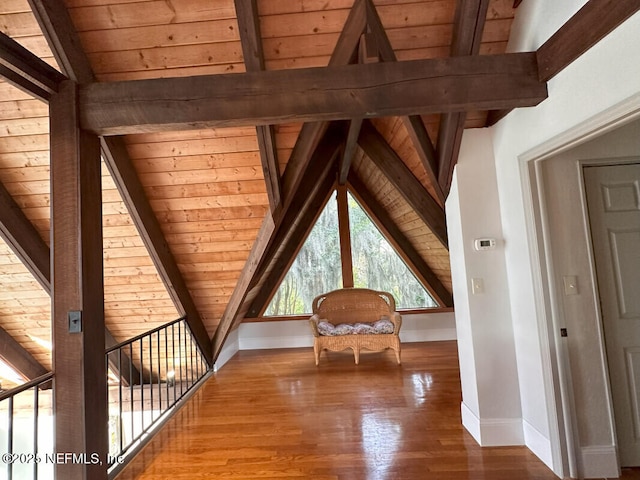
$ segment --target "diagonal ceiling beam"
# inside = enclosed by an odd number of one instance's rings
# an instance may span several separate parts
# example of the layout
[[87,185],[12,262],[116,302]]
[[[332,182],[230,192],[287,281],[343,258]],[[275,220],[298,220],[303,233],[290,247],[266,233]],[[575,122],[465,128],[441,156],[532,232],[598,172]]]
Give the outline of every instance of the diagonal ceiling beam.
[[640,2],[636,0],[590,0],[575,14],[553,35],[538,49],[537,56],[539,67],[539,77],[541,81],[548,81],[597,43],[631,16],[640,10]]
[[[438,182],[438,163],[436,151],[422,120],[419,115],[403,116],[402,120],[405,127],[427,174],[428,179],[434,190],[438,201],[443,205],[445,199],[444,194]],[[376,41],[382,61],[391,62],[396,62],[397,58],[375,7],[371,0],[367,0],[367,22],[370,30]]]
[[302,207],[312,198],[326,176],[330,174],[342,142],[342,128],[329,128],[319,143],[309,167],[305,172],[295,192],[286,197],[281,213],[275,219],[267,215],[236,287],[226,308],[213,338],[213,357],[215,362],[230,331],[243,319],[260,288],[260,284],[267,272],[272,268],[274,260],[280,249],[300,219]]
[[[170,250],[138,178],[122,138],[116,137],[101,140],[102,153],[108,168],[155,266],[178,312],[185,316],[190,328],[209,363],[211,363],[211,343],[206,329],[180,271]],[[78,35],[62,0],[28,0],[35,16],[58,62],[69,77],[80,84],[91,83],[95,81],[91,66],[82,48]]]
[[314,225],[333,189],[335,182],[334,177],[329,174],[319,181],[317,190],[308,200],[291,226],[283,225],[279,230],[284,231],[289,228],[289,235],[285,238],[277,255],[273,257],[269,269],[264,276],[254,288],[257,292],[247,312],[247,317],[255,318],[263,313],[295,258]]
[[31,380],[48,373],[48,370],[44,367],[17,341],[6,331],[0,327],[0,358],[14,370],[27,380]]
[[59,83],[67,78],[64,75],[36,56],[4,33],[0,32],[0,75],[4,77],[12,84],[31,95],[47,102],[51,95],[57,91]]
[[496,109],[537,105],[547,97],[546,84],[538,81],[535,53],[516,53],[502,55],[455,57],[388,63],[388,62],[330,67],[154,79],[89,84],[80,86],[81,128],[100,135],[111,135],[182,129],[281,123],[295,121],[316,121],[410,115],[483,109]]
[[383,173],[420,217],[444,246],[448,247],[445,216],[444,209],[429,194],[383,137],[369,121],[364,121],[358,141],[361,148]]
[[[235,6],[245,66],[247,71],[265,71],[264,58],[257,5],[257,0],[235,0]],[[281,206],[282,199],[281,184],[274,129],[273,125],[261,125],[256,127],[258,143],[270,207],[272,212],[277,211]]]
[[[454,22],[451,52],[451,56],[466,56],[477,55],[479,51],[488,8],[489,0],[458,0]],[[454,168],[458,158],[464,125],[466,121],[466,112],[449,112],[441,114],[437,145],[438,163],[439,167],[438,182],[445,196],[449,193]],[[495,110],[493,107],[488,110]]]
[[[51,296],[51,282],[50,249],[42,239],[36,229],[0,182],[0,231],[0,235],[46,292]],[[120,370],[115,362],[110,362],[110,367],[117,374],[119,370],[125,384],[139,384],[140,372],[136,367],[130,364],[129,356],[123,355]],[[108,348],[117,343],[108,329],[105,329],[105,347]],[[29,359],[30,354],[25,350],[22,357]],[[28,372],[21,371],[28,379],[33,379]],[[11,352],[15,352],[17,347],[13,346]],[[30,371],[40,371],[30,367]],[[37,376],[46,372],[39,372]]]
[[402,232],[397,225],[358,176],[352,172],[349,177],[350,191],[397,251],[401,252],[411,270],[434,299],[440,306],[453,307],[453,297],[408,239]]

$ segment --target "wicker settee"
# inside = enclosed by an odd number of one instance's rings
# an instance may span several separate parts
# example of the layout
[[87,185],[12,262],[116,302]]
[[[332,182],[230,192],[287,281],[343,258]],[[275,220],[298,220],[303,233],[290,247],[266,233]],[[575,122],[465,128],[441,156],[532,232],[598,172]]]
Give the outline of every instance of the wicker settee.
[[400,362],[401,347],[398,335],[401,327],[401,317],[395,310],[395,301],[391,293],[360,288],[344,288],[320,295],[313,300],[313,315],[310,320],[314,341],[314,350],[316,366],[319,362],[321,350],[340,351],[350,348],[354,351],[355,364],[359,363],[360,350],[381,351],[390,348],[394,350],[398,365]]

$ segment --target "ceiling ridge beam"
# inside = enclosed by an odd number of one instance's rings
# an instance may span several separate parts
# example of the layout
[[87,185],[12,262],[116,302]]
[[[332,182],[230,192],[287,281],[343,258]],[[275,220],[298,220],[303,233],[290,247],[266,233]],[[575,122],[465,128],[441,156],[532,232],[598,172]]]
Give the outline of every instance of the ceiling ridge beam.
[[[402,117],[402,121],[414,146],[436,195],[436,199],[444,206],[445,197],[438,181],[438,160],[436,150],[432,141],[425,127],[420,115],[411,115]],[[387,35],[376,8],[371,0],[366,0],[367,10],[367,24],[369,29],[376,40],[376,42],[381,60],[385,62],[396,62],[397,58]]]
[[[451,56],[471,56],[479,53],[483,33],[489,4],[489,0],[458,0],[454,21],[453,33],[451,49]],[[446,112],[441,115],[437,144],[437,151],[439,171],[438,176],[438,183],[445,196],[449,193],[452,180],[453,170],[457,161],[467,115],[466,112]],[[486,110],[497,110],[492,107]]]
[[[264,58],[257,4],[257,0],[234,0],[237,19],[245,66],[247,71],[261,71],[265,70]],[[273,125],[258,125],[256,129],[257,139],[270,207],[273,213],[282,207],[282,190],[276,143],[275,130]]]
[[[172,254],[134,168],[122,137],[115,137],[101,140],[102,155],[139,233],[172,301],[181,316],[186,316],[186,320],[208,363],[212,363],[210,338],[182,275]],[[88,59],[82,48],[77,32],[62,0],[29,0],[33,12],[59,64],[70,78],[80,84],[90,84],[96,80]]]
[[401,257],[406,260],[408,266],[423,286],[440,306],[447,307],[453,307],[453,297],[430,267],[414,247],[410,241],[399,228],[396,223],[376,199],[357,174],[351,172],[348,181],[349,190],[359,202],[386,238],[398,252],[404,253]]
[[370,159],[394,186],[422,220],[443,245],[448,248],[445,214],[443,209],[427,191],[384,138],[368,120],[362,126],[358,144]]
[[64,75],[25,48],[6,34],[0,32],[0,76],[4,77],[7,81],[23,91],[43,101],[48,101],[52,94],[57,92],[60,82],[66,79]]
[[452,57],[390,63],[386,62],[327,67],[168,78],[95,83],[80,86],[81,127],[95,134],[110,135],[230,126],[337,120],[361,117],[399,116],[484,109],[495,109],[536,105],[547,97],[546,83],[538,81],[535,53],[514,53],[499,55]]

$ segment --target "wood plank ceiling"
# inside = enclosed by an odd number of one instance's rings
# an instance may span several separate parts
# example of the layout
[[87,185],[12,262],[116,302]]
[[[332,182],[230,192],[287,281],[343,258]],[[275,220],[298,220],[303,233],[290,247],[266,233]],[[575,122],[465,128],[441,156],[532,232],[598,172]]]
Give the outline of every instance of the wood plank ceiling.
[[[114,138],[126,147],[124,165],[132,166],[140,186],[122,197],[122,184],[111,163],[103,168],[104,261],[106,326],[118,342],[178,317],[191,300],[210,338],[221,322],[225,325],[214,343],[219,347],[230,327],[240,321],[263,285],[274,288],[264,275],[274,270],[281,275],[297,245],[274,250],[265,231],[277,230],[291,218],[292,227],[301,221],[290,213],[312,196],[312,191],[294,194],[301,182],[300,165],[306,165],[322,135],[322,126],[315,125],[318,135],[307,134],[301,123],[285,122],[270,127],[240,126],[139,133]],[[515,11],[513,0],[373,0],[289,0],[66,0],[62,1],[4,0],[0,5],[0,31],[46,62],[81,83],[123,81],[298,69],[342,64],[437,59],[457,55],[504,53]],[[0,182],[37,233],[37,240],[49,246],[50,233],[48,105],[3,80],[0,84]],[[423,193],[441,212],[450,179],[450,170],[439,176],[427,166],[437,149],[441,165],[455,165],[457,129],[447,125],[452,122],[466,128],[486,126],[488,112],[473,110],[453,118],[435,113],[417,117],[384,117],[365,122],[400,159],[422,187]],[[372,158],[361,138],[352,158],[349,173],[353,181],[388,219],[450,294],[451,280],[446,240],[429,226],[411,199],[393,183],[377,158]],[[0,326],[46,369],[51,369],[51,353],[40,341],[50,339],[50,305],[48,291],[4,241],[0,245]],[[162,280],[176,275],[157,270],[158,258],[147,246],[155,240],[166,246],[187,289],[180,293],[168,292]],[[137,195],[147,201],[162,234],[139,235],[139,214],[130,213],[127,204]],[[455,25],[466,25],[456,14],[457,7],[464,12],[480,9],[480,25],[468,41]],[[65,32],[54,56],[38,23],[49,24],[48,38]],[[69,51],[64,39],[78,36],[81,54]],[[416,138],[426,129],[431,147],[427,154]],[[348,124],[337,128],[338,149],[347,139]],[[328,171],[331,186],[338,169]],[[263,225],[272,214],[274,226]],[[355,48],[343,47],[355,38]],[[60,68],[55,58],[66,58]],[[253,247],[258,238],[264,249]],[[273,258],[258,255],[270,251]]]

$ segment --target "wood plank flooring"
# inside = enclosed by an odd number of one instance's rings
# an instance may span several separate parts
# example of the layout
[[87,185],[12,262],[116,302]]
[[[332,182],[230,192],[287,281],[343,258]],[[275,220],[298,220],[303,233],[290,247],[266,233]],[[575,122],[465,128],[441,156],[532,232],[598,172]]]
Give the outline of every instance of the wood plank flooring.
[[460,412],[461,395],[456,342],[432,342],[403,345],[403,365],[397,366],[392,352],[362,354],[360,365],[356,366],[350,353],[322,353],[320,367],[315,367],[312,349],[241,351],[202,387],[119,476],[117,480],[200,479],[208,478],[245,479],[383,480],[424,479],[550,480],[558,478],[525,447],[480,448],[461,425]]

